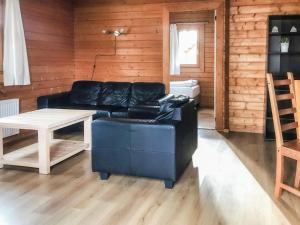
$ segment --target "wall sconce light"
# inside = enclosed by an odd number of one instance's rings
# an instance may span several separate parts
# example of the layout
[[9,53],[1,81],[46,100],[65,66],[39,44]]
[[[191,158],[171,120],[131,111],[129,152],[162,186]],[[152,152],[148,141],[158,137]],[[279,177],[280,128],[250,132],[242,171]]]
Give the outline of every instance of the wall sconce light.
[[96,68],[97,58],[101,56],[116,56],[117,54],[117,37],[124,35],[128,33],[128,29],[126,28],[120,28],[115,30],[111,29],[104,29],[100,32],[104,35],[113,35],[114,37],[114,53],[112,54],[105,54],[99,53],[95,55],[94,60],[93,68],[91,78],[92,81],[94,78],[95,70]]
[[116,37],[117,37],[119,36],[127,33],[127,30],[124,28],[120,28],[115,30],[108,29],[104,29],[102,30],[102,34],[113,35]]

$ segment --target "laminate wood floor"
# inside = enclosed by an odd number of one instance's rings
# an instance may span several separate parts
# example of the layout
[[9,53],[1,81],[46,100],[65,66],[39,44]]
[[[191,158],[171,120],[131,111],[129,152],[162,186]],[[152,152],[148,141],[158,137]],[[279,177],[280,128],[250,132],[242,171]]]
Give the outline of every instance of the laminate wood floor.
[[214,113],[214,109],[208,108],[200,108],[198,111],[198,128],[201,129],[215,129],[215,122]]
[[[98,224],[105,225],[196,225],[200,224],[207,225],[260,225],[299,224],[300,218],[300,199],[284,191],[282,200],[278,202],[273,199],[275,146],[273,142],[264,142],[261,135],[232,133],[227,138],[213,130],[200,130],[199,135],[199,147],[194,155],[193,160],[179,181],[172,190],[164,189],[163,182],[158,180],[112,175],[108,181],[100,181],[97,173],[91,171],[89,152],[84,152],[52,168],[51,175],[40,175],[30,169],[14,168],[10,167],[0,170],[0,225],[7,225],[94,225]],[[294,163],[288,163],[289,171],[293,171]],[[293,175],[289,173],[286,177],[288,181],[292,180]],[[76,136],[70,136],[69,139],[80,139]]]

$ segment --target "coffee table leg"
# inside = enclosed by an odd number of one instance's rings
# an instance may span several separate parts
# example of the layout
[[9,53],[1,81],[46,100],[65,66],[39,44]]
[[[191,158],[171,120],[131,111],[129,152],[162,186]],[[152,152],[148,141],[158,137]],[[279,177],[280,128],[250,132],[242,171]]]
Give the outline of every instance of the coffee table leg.
[[38,131],[38,148],[39,160],[39,173],[42,174],[49,174],[50,172],[50,141],[51,135],[50,131],[49,131],[45,129],[42,129]]
[[50,134],[50,140],[52,141],[54,138],[54,131],[51,131]]
[[0,128],[0,168],[3,168],[3,162],[2,164],[3,156],[3,130],[4,129]]
[[89,147],[85,149],[87,150],[91,150],[92,141],[91,126],[92,120],[92,116],[88,117],[85,121],[84,119],[84,143],[89,144]]

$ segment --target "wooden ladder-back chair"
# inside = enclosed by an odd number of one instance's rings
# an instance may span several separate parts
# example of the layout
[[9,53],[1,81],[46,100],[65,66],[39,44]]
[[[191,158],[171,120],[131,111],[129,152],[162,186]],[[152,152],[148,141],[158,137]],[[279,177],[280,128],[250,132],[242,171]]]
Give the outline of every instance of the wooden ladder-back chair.
[[[276,163],[276,172],[275,193],[275,197],[278,198],[281,196],[282,190],[286,190],[300,197],[300,193],[299,189],[300,183],[300,136],[297,116],[295,91],[293,73],[288,73],[287,79],[281,80],[273,80],[272,74],[267,73],[267,80],[269,93],[272,112],[274,126],[276,139],[277,156]],[[294,187],[288,185],[283,183],[284,169],[284,157],[288,157],[297,161],[296,173]],[[283,137],[282,132],[284,132],[292,129],[296,129],[297,139],[285,142],[283,141]],[[283,124],[281,123],[280,116],[288,115],[289,114],[294,114],[295,121],[291,123]],[[278,101],[292,101],[292,108],[278,109]],[[279,86],[289,86],[289,93],[283,94],[276,94],[275,87]]]

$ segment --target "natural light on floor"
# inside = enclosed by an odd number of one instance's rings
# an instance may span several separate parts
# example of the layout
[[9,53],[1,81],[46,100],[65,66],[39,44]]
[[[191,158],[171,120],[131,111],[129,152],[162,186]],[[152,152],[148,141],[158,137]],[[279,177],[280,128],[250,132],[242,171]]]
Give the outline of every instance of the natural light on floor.
[[[203,218],[203,221],[210,221],[209,224],[218,224],[218,221],[222,221],[226,224],[243,224],[243,221],[252,221],[252,224],[270,224],[274,225],[285,224],[289,224],[288,220],[268,194],[257,181],[253,175],[244,164],[236,155],[226,139],[216,131],[200,131],[198,148],[193,157],[193,165],[198,168],[199,190],[199,194],[201,202],[201,206],[207,210],[212,210],[210,216],[214,215],[215,219],[209,218]],[[261,210],[256,209],[261,208]]]

